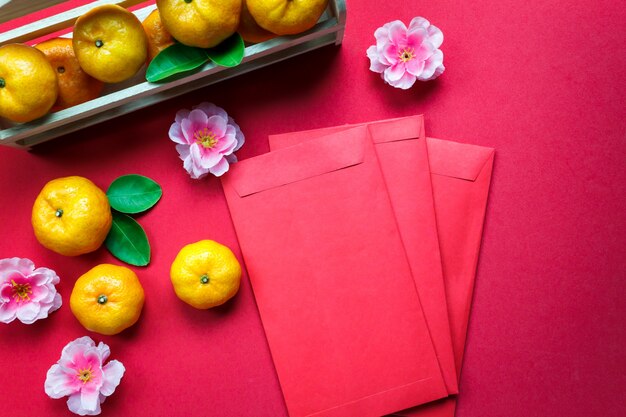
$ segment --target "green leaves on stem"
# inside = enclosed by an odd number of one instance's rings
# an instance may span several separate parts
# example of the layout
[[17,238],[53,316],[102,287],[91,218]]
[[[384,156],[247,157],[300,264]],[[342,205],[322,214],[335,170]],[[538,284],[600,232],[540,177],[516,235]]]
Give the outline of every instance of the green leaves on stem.
[[217,65],[228,67],[233,67],[239,65],[243,60],[245,53],[245,46],[242,38],[237,32],[214,48],[205,49],[188,46],[178,43],[173,44],[162,51],[150,62],[146,74],[147,81],[154,83],[164,80],[177,74],[187,72],[198,68],[211,59]]
[[151,251],[147,236],[141,225],[127,214],[135,214],[143,212],[151,208],[158,202],[162,195],[162,188],[152,179],[140,175],[132,174],[119,177],[112,183],[107,191],[107,196],[113,211],[113,224],[105,241],[105,245],[112,255],[122,261],[135,266],[147,266],[150,261]]

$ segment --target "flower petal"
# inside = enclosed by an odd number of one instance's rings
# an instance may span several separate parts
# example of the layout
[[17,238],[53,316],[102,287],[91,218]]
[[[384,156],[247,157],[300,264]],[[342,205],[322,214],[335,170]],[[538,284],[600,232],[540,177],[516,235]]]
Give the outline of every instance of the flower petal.
[[96,389],[89,384],[85,384],[85,385],[81,391],[81,399],[80,397],[81,404],[81,408],[88,411],[92,412],[96,410],[100,403],[99,398],[100,394],[98,389]]
[[31,324],[35,322],[38,318],[41,309],[39,303],[35,302],[29,302],[19,306],[16,313],[18,320],[25,324]]
[[428,32],[423,28],[418,28],[407,35],[407,46],[411,48],[416,49],[428,38]]
[[190,146],[185,144],[176,144],[176,149],[179,154],[179,158],[184,161],[184,160],[188,158],[190,154]]
[[0,260],[0,271],[5,271],[10,269],[17,271],[22,275],[27,276],[34,271],[35,267],[34,263],[28,259],[24,258],[13,257]]
[[382,56],[384,56],[386,61],[387,62],[391,65],[396,65],[399,61],[399,50],[397,46],[393,44],[388,44],[390,45],[385,46],[382,52]]
[[237,140],[237,146],[236,146],[234,151],[238,150],[244,145],[245,141],[245,136],[242,131],[239,125],[235,122],[233,118],[229,116],[228,121],[229,125],[233,126],[235,129],[235,136]]
[[398,80],[393,82],[388,83],[397,88],[398,88],[405,90],[411,88],[415,83],[417,79],[415,76],[407,72]]
[[237,156],[233,153],[234,154],[226,155],[225,158],[229,163],[229,164],[233,164],[238,162],[238,160]]
[[56,293],[54,297],[53,303],[48,312],[49,313],[53,312],[59,309],[62,305],[62,298],[60,294],[58,293]]
[[403,22],[399,20],[397,20],[390,23],[388,27],[388,39],[394,44],[403,47],[406,43],[407,28]]
[[200,150],[199,149],[199,145],[195,142],[190,148],[191,153],[190,156],[191,166],[191,170],[190,174],[193,179],[200,179],[208,174],[208,169],[202,167],[201,162],[201,158],[199,158],[195,155],[199,155]]
[[186,109],[182,109],[178,111],[175,117],[175,122],[179,124],[181,124],[183,119],[187,118],[189,116],[190,110]]
[[101,412],[101,407],[100,404],[102,400],[98,399],[96,406],[94,410],[88,410],[82,407],[82,402],[81,393],[74,393],[68,398],[67,403],[69,410],[74,413],[82,416],[89,415],[99,415]]
[[187,139],[183,133],[182,129],[181,124],[177,123],[173,123],[170,128],[168,134],[170,139],[174,142],[180,144],[189,144],[189,140]]
[[419,76],[423,70],[425,65],[425,61],[416,59],[412,59],[405,64],[406,70],[408,73],[415,76]]
[[444,38],[443,32],[440,29],[433,25],[431,25],[431,26],[427,28],[428,36],[429,34],[429,39],[432,44],[434,48],[439,48],[443,42]]
[[377,73],[381,73],[385,70],[387,66],[383,65],[380,61],[376,46],[370,46],[367,51],[367,55],[370,60],[370,70]]
[[411,21],[409,25],[408,31],[411,32],[415,29],[420,28],[427,28],[430,26],[430,22],[426,19],[422,17],[418,16],[419,17],[414,17]]
[[7,303],[11,301],[12,300],[13,292],[13,286],[9,279],[7,279],[7,281],[3,283],[0,284],[0,303]]
[[106,360],[110,355],[110,349],[108,345],[100,341],[96,348],[97,351],[99,355],[100,361],[101,364],[105,362]]
[[216,144],[215,149],[218,152],[223,155],[232,153],[237,145],[237,141],[235,135],[234,129],[230,125],[227,130],[227,134]]
[[183,134],[188,143],[194,142],[195,140],[194,136],[197,131],[202,130],[207,127],[208,120],[208,116],[201,110],[196,109],[191,111],[188,117],[181,122],[181,126]]
[[88,336],[84,336],[76,339],[74,341],[70,342],[63,348],[60,361],[58,362],[62,365],[65,365],[65,363],[72,363],[75,355],[83,353],[87,348],[95,346],[95,342]]
[[374,36],[377,42],[377,44],[380,43],[384,44],[388,41],[389,37],[388,25],[387,24],[381,27],[380,27],[374,32]]
[[103,377],[104,381],[102,386],[100,390],[101,394],[108,396],[112,395],[114,392],[125,372],[125,368],[122,363],[116,360],[111,360],[103,369]]
[[224,158],[222,158],[220,162],[214,166],[209,169],[210,173],[216,176],[216,177],[220,177],[221,176],[229,170],[229,165],[228,161]]
[[201,110],[209,117],[216,115],[221,117],[226,120],[228,119],[228,115],[224,109],[212,103],[207,102],[203,102],[192,108]]
[[207,149],[200,146],[191,146],[191,152],[192,160],[204,170],[206,170],[214,166],[221,160],[222,156],[216,149]]
[[217,138],[221,138],[225,134],[227,125],[227,119],[220,116],[212,116],[208,118],[206,126]]
[[389,82],[389,83],[397,81],[405,74],[406,70],[405,63],[401,62],[388,68],[384,71],[385,81]]
[[438,49],[425,61],[425,65],[422,72],[419,75],[419,79],[422,81],[428,81],[436,78],[444,72],[445,68],[443,65],[443,52]]
[[60,365],[54,363],[47,373],[44,388],[46,394],[50,397],[56,399],[72,394],[78,391],[78,387],[74,386],[70,383],[69,376]]
[[5,303],[0,305],[0,322],[5,323],[10,323],[15,320],[17,311],[17,303],[12,302],[10,303]]

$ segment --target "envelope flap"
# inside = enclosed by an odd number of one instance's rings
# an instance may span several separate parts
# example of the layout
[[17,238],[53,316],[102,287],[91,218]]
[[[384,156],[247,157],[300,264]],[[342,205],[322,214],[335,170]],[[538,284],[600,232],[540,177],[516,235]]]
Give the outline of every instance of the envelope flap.
[[224,178],[225,182],[233,186],[241,198],[260,192],[359,164],[363,162],[365,141],[369,140],[367,131],[365,127],[357,127],[348,130],[325,136],[315,141],[310,141],[255,157],[235,164]]
[[383,121],[369,124],[368,127],[374,143],[380,143],[400,141],[411,139],[415,139],[424,138],[424,122],[422,114],[408,117]]
[[487,161],[493,154],[495,150],[492,148],[449,141],[432,138],[427,138],[429,160],[431,173],[441,175],[457,178],[470,181],[475,181]]

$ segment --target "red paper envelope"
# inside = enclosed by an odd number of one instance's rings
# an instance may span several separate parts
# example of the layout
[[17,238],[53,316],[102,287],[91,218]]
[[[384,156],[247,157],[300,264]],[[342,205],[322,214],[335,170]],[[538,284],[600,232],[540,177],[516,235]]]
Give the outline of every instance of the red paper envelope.
[[290,416],[377,416],[444,397],[447,393],[435,354],[374,146],[366,128],[357,128],[318,140],[246,160],[234,165],[222,181],[224,190]]
[[[476,268],[482,235],[482,230],[494,158],[494,149],[428,138],[427,142],[432,178],[433,189],[447,300],[455,359],[459,377],[461,368],[474,284]],[[396,414],[397,415],[428,417],[450,417],[454,415],[455,399],[452,397]],[[350,128],[350,126],[339,126],[293,134],[297,140],[290,141],[291,134],[270,136],[270,148],[274,149]]]
[[[458,392],[457,381],[446,300],[434,207],[429,165],[425,137],[423,115],[377,122],[367,125],[373,140],[394,210],[430,332],[449,395]],[[295,145],[313,137],[319,137],[321,133],[330,133],[332,129],[270,136],[270,149],[275,150]],[[345,130],[350,127],[335,128],[335,132]]]
[[[429,138],[427,142],[431,169],[440,244],[446,284],[446,290],[457,369],[461,370],[479,252],[495,153],[495,149]],[[397,414],[404,416],[435,417],[454,417],[456,399],[451,397]]]

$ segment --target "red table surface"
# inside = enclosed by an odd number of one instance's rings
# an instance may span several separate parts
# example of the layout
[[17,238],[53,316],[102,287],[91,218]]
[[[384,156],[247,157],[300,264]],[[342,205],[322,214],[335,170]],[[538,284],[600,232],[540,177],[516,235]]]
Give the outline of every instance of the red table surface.
[[[194,181],[187,176],[167,133],[177,110],[207,100],[224,107],[240,123],[248,141],[238,155],[243,159],[268,151],[267,134],[426,113],[427,135],[495,147],[497,151],[458,403],[457,416],[624,416],[626,376],[626,303],[626,200],[623,187],[626,182],[626,7],[615,0],[576,1],[403,1],[349,0],[346,37],[342,48],[329,47],[60,138],[31,152],[0,148],[0,257],[27,257],[58,272],[64,305],[48,319],[29,326],[17,322],[0,326],[1,416],[70,416],[64,401],[48,399],[43,389],[46,372],[67,342],[86,334],[110,344],[113,358],[122,361],[128,370],[114,395],[103,404],[103,416],[284,416],[286,411],[248,279],[244,276],[240,293],[226,306],[207,311],[197,311],[177,299],[170,285],[169,267],[181,246],[208,237],[230,246],[242,258],[218,179]],[[69,298],[75,278],[100,262],[117,262],[105,249],[77,258],[66,258],[42,248],[35,239],[30,223],[31,206],[45,182],[60,176],[83,175],[105,189],[116,176],[134,172],[154,178],[164,187],[164,197],[153,210],[139,217],[152,243],[153,259],[148,268],[135,268],[146,291],[146,305],[139,323],[118,336],[104,337],[84,330],[69,311]],[[377,27],[396,18],[407,22],[415,15],[425,16],[443,30],[446,71],[441,78],[404,92],[387,86],[369,70],[365,52]]]

